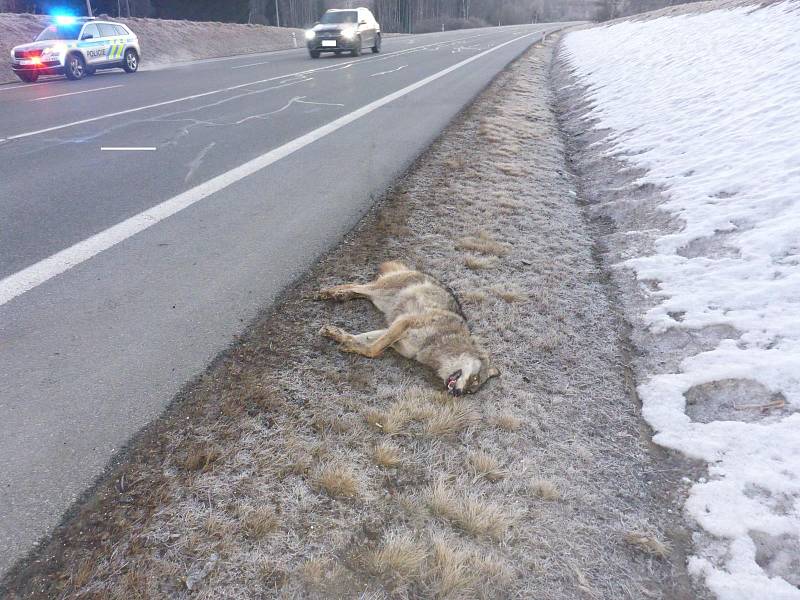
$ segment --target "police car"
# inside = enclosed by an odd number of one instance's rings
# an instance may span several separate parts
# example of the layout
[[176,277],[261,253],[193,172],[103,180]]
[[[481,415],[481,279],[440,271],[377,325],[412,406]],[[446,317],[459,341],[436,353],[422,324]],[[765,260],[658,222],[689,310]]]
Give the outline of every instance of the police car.
[[35,82],[40,75],[64,74],[68,79],[77,80],[92,74],[98,69],[121,68],[130,74],[138,70],[141,54],[137,36],[124,24],[105,21],[89,18],[57,17],[54,22],[43,30],[33,43],[16,46],[11,51],[12,69],[19,78],[26,82]]

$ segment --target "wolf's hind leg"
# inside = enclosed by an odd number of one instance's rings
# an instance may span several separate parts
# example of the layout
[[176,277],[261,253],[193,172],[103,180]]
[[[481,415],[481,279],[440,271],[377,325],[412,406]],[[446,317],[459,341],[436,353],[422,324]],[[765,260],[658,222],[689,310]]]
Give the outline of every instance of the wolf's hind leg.
[[342,351],[356,353],[371,358],[377,357],[387,348],[401,339],[412,324],[411,320],[397,319],[388,329],[369,332],[358,335],[348,334],[339,328],[329,325],[322,328],[320,334],[340,343]]
[[326,325],[320,332],[324,336],[338,341],[343,352],[349,352],[370,358],[374,358],[381,355],[384,350],[402,338],[413,324],[413,319],[396,319],[388,329],[382,329],[356,335],[352,335],[330,325]]
[[323,336],[333,340],[339,343],[343,351],[352,352],[361,354],[389,330],[383,329],[354,335],[346,332],[340,328],[330,325],[324,325],[319,333]]
[[349,284],[344,284],[321,290],[318,293],[318,298],[321,300],[345,301],[361,297],[366,298],[370,298],[370,293],[372,290],[371,284],[362,284],[353,283]]

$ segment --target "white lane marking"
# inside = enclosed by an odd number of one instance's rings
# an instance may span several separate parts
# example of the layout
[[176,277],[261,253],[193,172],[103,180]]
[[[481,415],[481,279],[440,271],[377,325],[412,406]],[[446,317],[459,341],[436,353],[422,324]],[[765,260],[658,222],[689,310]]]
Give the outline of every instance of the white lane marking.
[[409,65],[403,65],[391,70],[380,72],[375,73],[370,75],[370,77],[382,76],[383,75],[396,72],[402,69],[407,67]]
[[[416,51],[443,43],[437,42],[430,44],[385,54],[379,57],[357,59],[348,63],[341,63],[278,76],[196,94],[143,106],[97,116],[33,131],[12,135],[5,138],[0,138],[0,143],[34,136],[120,116],[204,97],[276,80],[332,69],[357,62],[366,64],[398,55]],[[469,36],[452,42],[463,41],[478,36]]]
[[55,95],[37,98],[31,100],[29,101],[34,102],[57,98],[82,94],[117,88],[124,87],[120,84],[118,85],[108,86],[86,90]]
[[155,151],[158,149],[155,147],[100,147],[101,151]]
[[14,84],[4,85],[0,86],[0,92],[13,90],[25,88],[29,88],[37,86],[46,85],[49,81],[41,81],[36,83]]
[[507,41],[466,59],[357,109],[287,143],[146,210],[1,280],[0,285],[0,306],[110,248],[214,194],[294,153],[384,106],[415,91],[420,88],[441,78],[456,70],[508,45],[542,32],[532,32]]
[[231,69],[234,70],[239,69],[256,66],[262,65],[269,64],[274,61],[264,61],[262,62],[253,63],[242,65],[232,66]]

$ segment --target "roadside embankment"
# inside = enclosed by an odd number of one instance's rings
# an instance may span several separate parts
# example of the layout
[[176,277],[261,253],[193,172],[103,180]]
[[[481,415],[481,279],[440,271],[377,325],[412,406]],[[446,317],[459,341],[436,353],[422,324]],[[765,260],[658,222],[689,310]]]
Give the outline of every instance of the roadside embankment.
[[[143,68],[183,61],[211,58],[292,48],[295,40],[301,48],[305,42],[302,29],[284,28],[258,25],[141,18],[113,18],[109,20],[126,23],[139,37],[143,55]],[[31,42],[50,21],[46,16],[28,14],[0,13],[0,56],[4,68],[0,75],[0,82],[17,80],[7,66],[10,49],[16,45]]]
[[[538,45],[513,64],[445,132],[334,251],[323,259],[172,405],[170,411],[135,442],[127,459],[28,562],[6,579],[12,598],[279,598],[523,598],[694,599],[681,554],[686,535],[675,516],[684,499],[670,464],[653,455],[644,435],[628,372],[622,325],[581,211],[552,108],[548,80],[553,47]],[[381,316],[364,301],[333,305],[313,299],[319,287],[373,278],[379,262],[392,259],[404,260],[450,285],[503,375],[473,396],[454,398],[443,394],[437,378],[391,351],[374,360],[343,353],[317,333],[328,322],[357,333],[382,327]]]

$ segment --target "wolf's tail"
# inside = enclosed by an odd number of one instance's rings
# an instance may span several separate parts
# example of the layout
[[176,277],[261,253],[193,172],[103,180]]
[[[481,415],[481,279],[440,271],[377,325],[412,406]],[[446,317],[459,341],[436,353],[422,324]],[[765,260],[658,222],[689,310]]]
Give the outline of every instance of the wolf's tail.
[[407,266],[402,263],[398,261],[388,261],[379,265],[378,271],[380,275],[385,275],[389,273],[405,271],[409,271],[410,270]]

